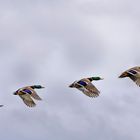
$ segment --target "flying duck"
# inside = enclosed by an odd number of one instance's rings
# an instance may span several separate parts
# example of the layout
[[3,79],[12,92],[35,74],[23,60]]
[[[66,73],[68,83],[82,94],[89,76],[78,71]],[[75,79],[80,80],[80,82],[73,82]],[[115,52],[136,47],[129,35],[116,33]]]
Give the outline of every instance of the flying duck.
[[37,100],[42,100],[37,94],[35,90],[36,89],[38,89],[45,88],[40,85],[34,85],[32,86],[28,86],[18,89],[15,93],[14,91],[14,95],[19,95],[20,97],[23,101],[28,107],[34,107],[36,105],[32,98],[36,99]]
[[131,68],[123,72],[119,77],[119,78],[123,78],[128,77],[132,80],[139,86],[140,86],[140,67],[138,66]]
[[100,92],[91,82],[94,80],[96,81],[97,80],[103,80],[103,78],[97,77],[92,77],[88,78],[84,78],[78,81],[73,82],[71,85],[68,86],[71,88],[76,88],[81,91],[86,95],[93,98],[94,97],[95,97],[99,96]]

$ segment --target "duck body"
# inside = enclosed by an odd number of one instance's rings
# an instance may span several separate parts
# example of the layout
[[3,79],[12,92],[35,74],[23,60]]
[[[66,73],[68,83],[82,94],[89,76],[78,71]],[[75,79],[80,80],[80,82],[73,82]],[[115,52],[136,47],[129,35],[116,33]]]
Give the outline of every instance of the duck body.
[[139,86],[140,86],[140,67],[138,66],[134,67],[133,67],[123,72],[119,77],[120,78],[124,78],[128,77],[132,80]]
[[35,90],[36,89],[45,88],[39,85],[34,85],[32,86],[28,86],[18,89],[15,93],[14,91],[14,95],[19,95],[20,97],[23,101],[28,107],[32,107],[36,106],[36,105],[32,98],[36,99],[37,100],[42,100],[38,95]]
[[81,92],[88,96],[93,98],[94,97],[98,97],[100,93],[100,92],[91,82],[94,80],[102,80],[102,78],[98,77],[92,77],[88,78],[84,78],[78,81],[73,82],[69,87],[71,88],[75,88],[81,91],[83,91]]

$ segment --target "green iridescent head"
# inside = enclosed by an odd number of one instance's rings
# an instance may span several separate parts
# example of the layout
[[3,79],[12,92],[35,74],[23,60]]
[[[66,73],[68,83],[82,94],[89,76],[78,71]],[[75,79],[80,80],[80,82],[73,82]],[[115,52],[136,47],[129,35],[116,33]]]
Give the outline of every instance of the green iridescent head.
[[34,89],[38,89],[45,88],[40,85],[34,85],[30,87]]
[[103,78],[99,77],[91,77],[87,79],[91,80],[89,81],[98,80],[103,80]]

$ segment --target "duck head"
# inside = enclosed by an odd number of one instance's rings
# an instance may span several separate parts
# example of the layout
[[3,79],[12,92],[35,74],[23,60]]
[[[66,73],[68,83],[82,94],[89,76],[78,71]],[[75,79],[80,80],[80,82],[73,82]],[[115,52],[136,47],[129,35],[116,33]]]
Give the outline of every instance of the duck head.
[[32,86],[31,87],[31,88],[36,89],[37,89],[46,88],[40,85],[34,85]]
[[91,77],[87,79],[91,80],[89,81],[98,80],[103,80],[105,78],[97,77]]

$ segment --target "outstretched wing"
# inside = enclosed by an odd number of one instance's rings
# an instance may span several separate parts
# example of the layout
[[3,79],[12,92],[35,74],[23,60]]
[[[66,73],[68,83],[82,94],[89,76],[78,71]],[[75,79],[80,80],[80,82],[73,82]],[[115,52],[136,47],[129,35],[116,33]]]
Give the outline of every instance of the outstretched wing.
[[86,95],[93,98],[94,97],[95,97],[99,96],[99,92],[100,93],[96,87],[86,78],[82,79],[76,83],[82,86],[78,89],[80,90]]
[[131,68],[123,72],[119,77],[120,78],[128,77],[132,80],[139,86],[140,86],[140,67],[136,66],[136,67]]
[[90,81],[85,87],[87,91],[84,92],[87,96],[92,97],[98,97],[100,93],[100,92]]
[[138,78],[134,76],[129,76],[131,80],[133,80],[139,87],[140,85],[140,78]]
[[22,92],[24,92],[31,95],[34,99],[38,100],[42,100],[37,94],[34,89],[33,89],[29,87],[27,88],[22,89]]
[[140,67],[134,67],[126,71],[128,74],[131,80],[133,80],[139,87],[140,85]]
[[36,105],[34,101],[32,99],[29,94],[22,94],[20,95],[19,95],[25,104],[29,107],[34,107]]
[[31,94],[30,94],[34,99],[38,100],[42,100],[35,91]]

